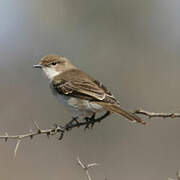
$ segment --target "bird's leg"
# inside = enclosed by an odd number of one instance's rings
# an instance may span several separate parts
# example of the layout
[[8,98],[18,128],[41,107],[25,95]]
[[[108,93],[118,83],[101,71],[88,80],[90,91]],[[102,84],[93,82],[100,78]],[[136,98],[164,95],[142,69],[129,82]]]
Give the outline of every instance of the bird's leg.
[[93,128],[94,124],[98,122],[100,123],[100,122],[108,116],[110,115],[110,112],[108,110],[105,114],[100,117],[96,118],[94,116],[94,119],[91,119],[91,128]]
[[[78,121],[78,117],[73,117],[73,119],[64,126],[64,131],[68,131],[75,127],[85,126],[85,129],[89,128],[90,124],[92,128],[93,127],[95,123],[100,122],[105,118],[110,115],[110,113],[108,110],[105,114],[100,117],[96,118],[95,117],[96,114],[94,112],[93,115],[91,117],[87,117],[85,118],[86,122],[80,122]],[[62,135],[63,137],[63,134]]]
[[91,128],[92,128],[94,124],[95,116],[97,114],[93,113],[94,114],[90,117],[85,117],[85,119],[87,123],[85,127],[85,129],[88,129],[90,124],[91,124]]
[[[78,126],[76,127],[80,127],[80,122],[78,120],[79,116],[74,116],[73,119],[73,121],[76,123],[74,124]],[[73,122],[72,121],[72,123],[73,123]]]
[[93,121],[97,122],[100,122],[104,119],[111,114],[110,111],[106,111],[106,113],[100,117],[97,118]]
[[68,122],[65,126],[65,128],[67,131],[71,129],[73,125],[74,121],[76,124],[78,128],[79,125],[78,116],[74,116],[76,117],[73,117],[71,121]]
[[87,123],[85,127],[85,129],[88,129],[90,124],[92,129],[94,125],[94,124],[98,122],[100,123],[100,122],[108,116],[110,115],[110,113],[108,110],[105,114],[97,118],[95,118],[95,113],[89,118],[90,117],[86,117],[85,119]]

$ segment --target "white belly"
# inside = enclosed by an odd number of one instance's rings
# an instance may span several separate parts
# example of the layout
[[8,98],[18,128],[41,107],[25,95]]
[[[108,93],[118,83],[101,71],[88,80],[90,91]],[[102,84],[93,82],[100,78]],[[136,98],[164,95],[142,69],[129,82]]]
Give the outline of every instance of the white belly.
[[63,95],[57,95],[58,100],[62,103],[65,104],[65,105],[69,110],[73,112],[74,116],[77,116],[78,115],[86,117],[86,116],[90,116],[94,113],[98,112],[102,112],[104,110],[103,107],[95,103],[91,102],[90,102],[87,100],[83,100],[78,98],[65,96]]

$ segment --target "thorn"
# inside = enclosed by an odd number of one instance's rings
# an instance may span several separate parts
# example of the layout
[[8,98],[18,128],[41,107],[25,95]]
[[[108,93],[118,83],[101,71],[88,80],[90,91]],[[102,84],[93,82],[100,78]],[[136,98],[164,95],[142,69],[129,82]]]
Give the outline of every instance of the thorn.
[[88,168],[90,168],[96,166],[100,166],[100,164],[96,163],[90,163],[92,164],[88,164],[87,167]]
[[77,159],[77,163],[84,169],[86,169],[86,167],[81,161],[78,155]]
[[33,122],[35,126],[39,131],[40,129],[40,128],[36,121],[33,120]]
[[7,136],[7,137],[6,137],[5,138],[5,142],[7,142],[8,141],[8,133],[6,132],[5,131],[5,135],[6,136]]
[[59,140],[59,141],[63,139],[64,133],[63,131],[62,131],[58,140]]
[[93,163],[86,165],[80,160],[79,155],[77,158],[77,162],[83,169],[87,169],[92,167],[99,166],[101,164],[95,163]]
[[33,120],[33,122],[38,131],[38,134],[41,134],[41,130],[39,126],[36,121]]
[[50,136],[50,132],[47,132],[46,134],[48,139]]
[[171,118],[175,118],[175,114],[173,113],[171,117]]
[[16,157],[17,151],[19,146],[21,142],[21,141],[22,140],[18,139],[16,146],[14,150],[14,157]]
[[[34,131],[31,129],[29,129],[29,132],[32,133]],[[30,139],[32,140],[33,139],[33,135],[30,135]]]
[[34,136],[32,135],[30,135],[30,139],[32,140]]
[[8,134],[9,133],[5,132],[5,135],[8,136]]
[[41,129],[38,129],[38,134],[41,134]]

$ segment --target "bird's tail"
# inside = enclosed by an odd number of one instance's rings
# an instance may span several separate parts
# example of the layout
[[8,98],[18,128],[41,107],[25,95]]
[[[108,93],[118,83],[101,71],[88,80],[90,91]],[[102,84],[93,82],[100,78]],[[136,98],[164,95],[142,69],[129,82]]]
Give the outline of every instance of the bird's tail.
[[134,114],[130,112],[126,111],[123,109],[117,104],[110,104],[102,102],[96,102],[100,105],[103,106],[104,110],[105,108],[106,110],[117,114],[120,115],[124,116],[124,117],[133,122],[142,123],[140,124],[146,125],[146,122],[141,119],[141,118]]

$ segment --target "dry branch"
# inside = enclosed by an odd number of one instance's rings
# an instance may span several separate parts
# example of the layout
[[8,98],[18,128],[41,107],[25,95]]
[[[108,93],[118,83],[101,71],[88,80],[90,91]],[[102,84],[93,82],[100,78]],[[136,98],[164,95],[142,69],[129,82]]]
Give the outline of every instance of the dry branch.
[[34,124],[37,130],[33,132],[31,129],[29,133],[27,133],[19,135],[9,135],[6,131],[5,135],[1,135],[0,138],[0,139],[4,139],[6,143],[9,139],[13,139],[17,140],[17,142],[16,146],[14,150],[14,156],[16,156],[17,151],[20,144],[22,140],[28,138],[32,139],[35,136],[43,134],[47,135],[49,137],[51,135],[62,134],[64,133],[64,129],[63,128],[59,126],[55,126],[54,128],[46,129],[40,129],[37,123],[34,120]]
[[18,135],[10,135],[6,132],[5,131],[5,135],[0,135],[0,139],[4,139],[6,143],[9,139],[13,139],[17,140],[17,142],[16,146],[14,150],[14,155],[16,156],[17,151],[20,144],[22,140],[28,138],[32,139],[35,135],[36,136],[44,134],[48,136],[47,137],[60,134],[59,140],[61,140],[63,137],[65,132],[70,130],[76,127],[79,127],[84,126],[86,130],[89,126],[93,127],[94,124],[101,121],[102,120],[107,116],[109,115],[109,112],[106,112],[105,114],[100,117],[95,119],[93,118],[86,119],[86,121],[80,122],[75,119],[73,119],[68,123],[64,126],[60,126],[56,125],[52,128],[48,129],[41,129],[37,123],[38,122],[33,121],[34,124],[37,130],[35,131],[30,130],[29,132],[24,134]]
[[89,173],[89,168],[96,167],[94,166],[98,166],[100,165],[96,163],[86,164],[81,161],[79,157],[77,157],[77,162],[80,167],[84,170],[88,179],[88,180],[92,180],[92,179]]
[[164,118],[180,118],[180,113],[173,113],[171,112],[167,113],[159,112],[161,113],[157,112],[159,113],[155,112],[151,112],[144,110],[140,108],[140,109],[134,111],[135,114],[143,115],[148,117],[149,118],[157,117]]
[[[177,180],[180,180],[180,172],[178,171],[177,170],[176,176]],[[171,178],[168,178],[168,180],[174,180],[176,179]]]
[[5,135],[0,135],[0,139],[4,139],[6,143],[9,139],[13,139],[17,140],[17,142],[16,146],[14,150],[14,156],[16,156],[17,151],[20,144],[22,140],[28,138],[33,139],[33,137],[44,134],[48,136],[47,137],[60,134],[59,140],[61,140],[63,137],[65,132],[70,130],[76,127],[79,127],[84,126],[86,130],[89,126],[93,127],[94,124],[101,121],[102,120],[108,115],[109,115],[109,112],[106,112],[105,114],[100,117],[96,119],[93,118],[93,119],[90,118],[85,121],[81,122],[80,122],[75,119],[73,119],[68,123],[64,126],[60,126],[56,125],[52,128],[48,129],[41,129],[37,123],[38,122],[33,121],[34,124],[37,130],[35,131],[30,130],[29,132],[24,134],[18,135],[10,135],[6,132],[5,131]]
[[[105,114],[100,117],[96,119],[93,119],[89,118],[89,120],[84,121],[80,122],[75,119],[72,120],[64,126],[59,126],[55,125],[53,128],[45,129],[41,129],[38,124],[34,121],[33,121],[36,128],[35,132],[31,130],[27,133],[19,135],[9,135],[6,131],[5,135],[0,135],[0,139],[4,139],[6,143],[9,139],[13,139],[17,140],[17,143],[14,151],[14,155],[16,155],[18,148],[22,140],[28,138],[32,139],[33,137],[44,134],[48,136],[47,137],[55,135],[60,135],[59,140],[61,140],[62,139],[65,132],[68,131],[72,130],[73,128],[78,127],[84,126],[86,130],[89,126],[92,127],[93,127],[95,123],[100,122],[106,117],[109,115],[109,112],[106,112]],[[134,111],[135,114],[142,115],[146,116],[150,118],[156,117],[165,118],[178,118],[180,117],[180,113],[164,113],[150,112],[142,109],[138,109]]]

